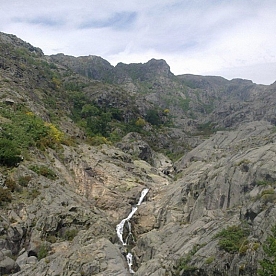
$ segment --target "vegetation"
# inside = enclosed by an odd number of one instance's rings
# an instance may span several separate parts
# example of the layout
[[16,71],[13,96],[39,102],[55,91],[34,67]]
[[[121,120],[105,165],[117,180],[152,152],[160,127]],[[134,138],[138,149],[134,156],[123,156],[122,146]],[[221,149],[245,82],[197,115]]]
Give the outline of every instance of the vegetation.
[[146,118],[145,118],[150,124],[158,126],[162,123],[160,115],[158,112],[159,111],[155,109],[151,109],[147,111]]
[[57,129],[57,127],[50,123],[45,122],[40,118],[31,112],[23,105],[19,105],[14,108],[2,105],[0,109],[0,115],[10,120],[10,123],[3,124],[3,129],[0,135],[0,143],[1,147],[0,154],[0,162],[5,165],[12,166],[16,165],[20,160],[20,153],[23,152],[23,153],[31,147],[37,147],[43,150],[47,147],[54,147],[62,142],[64,137],[62,132]]
[[77,235],[78,231],[77,229],[68,229],[70,230],[66,230],[66,232],[64,234],[64,239],[70,241],[72,241],[76,235]]
[[276,226],[273,226],[271,230],[271,235],[269,236],[268,237],[263,245],[263,249],[265,254],[265,258],[264,259],[260,261],[261,269],[258,271],[259,275],[264,276],[276,275]]
[[8,189],[6,189],[2,187],[0,187],[0,206],[6,203],[11,202],[12,198],[11,191]]
[[191,273],[197,270],[198,270],[198,268],[194,266],[190,265],[191,260],[193,255],[203,246],[201,245],[195,245],[189,253],[184,257],[179,260],[178,263],[175,273],[177,274],[175,275],[180,275],[180,272],[184,270],[186,272],[191,272]]
[[27,175],[25,176],[20,176],[18,180],[19,185],[23,187],[27,187],[30,180],[31,180],[31,176]]
[[199,125],[198,126],[197,128],[199,132],[198,135],[200,135],[209,136],[215,132],[216,132],[216,128],[214,126],[212,122],[206,122],[208,123],[204,123]]
[[38,260],[40,260],[44,258],[48,255],[49,250],[49,246],[45,243],[41,245],[39,249],[38,254],[37,253]]
[[28,168],[35,172],[39,175],[41,175],[48,178],[52,180],[55,180],[57,176],[55,172],[49,168],[43,165],[41,166],[33,165]]
[[235,226],[230,226],[225,229],[224,229],[218,233],[215,237],[220,239],[219,240],[219,248],[226,251],[226,252],[233,253],[237,253],[241,247],[242,246],[248,242],[247,238],[249,234],[249,230],[245,227],[239,226],[233,225]]
[[20,155],[21,153],[21,151],[19,150],[14,142],[5,138],[0,138],[0,164],[10,167],[16,166],[21,160],[22,159]]
[[[149,109],[144,118],[140,116],[136,106],[130,111],[117,108],[107,105],[101,105],[90,99],[81,91],[77,87],[78,91],[69,91],[69,100],[72,106],[71,108],[72,118],[77,124],[85,130],[86,134],[89,138],[89,142],[93,145],[96,145],[102,143],[117,142],[125,135],[130,132],[137,132],[146,134],[144,128],[148,123],[158,128],[169,123],[170,121],[169,110],[167,109],[163,110],[156,108]],[[126,121],[124,113],[129,111],[130,115]],[[73,85],[70,89],[73,89]]]
[[5,186],[12,192],[14,192],[15,191],[17,186],[15,181],[13,179],[9,178],[8,177],[5,181]]

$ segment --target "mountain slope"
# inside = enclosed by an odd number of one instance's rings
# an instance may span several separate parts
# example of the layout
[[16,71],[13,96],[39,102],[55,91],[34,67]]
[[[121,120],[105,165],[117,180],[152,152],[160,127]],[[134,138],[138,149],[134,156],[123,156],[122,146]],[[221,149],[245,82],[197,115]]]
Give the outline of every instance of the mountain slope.
[[[93,56],[75,58],[61,54],[47,57],[38,49],[12,35],[0,33],[0,209],[0,275],[130,275],[131,269],[138,275],[258,275],[258,269],[263,268],[261,260],[267,258],[265,246],[275,223],[275,189],[276,177],[275,162],[276,142],[275,121],[275,85],[266,86],[254,84],[250,81],[237,79],[229,81],[223,78],[188,75],[174,76],[165,61],[153,59],[144,64],[119,64],[114,67],[102,58]],[[126,220],[122,235],[128,245],[124,246],[117,235],[116,226],[132,212],[132,207],[139,207],[130,220],[131,228]],[[141,192],[145,188],[150,189],[143,202],[137,205]],[[127,261],[128,252],[134,257],[132,267]]]

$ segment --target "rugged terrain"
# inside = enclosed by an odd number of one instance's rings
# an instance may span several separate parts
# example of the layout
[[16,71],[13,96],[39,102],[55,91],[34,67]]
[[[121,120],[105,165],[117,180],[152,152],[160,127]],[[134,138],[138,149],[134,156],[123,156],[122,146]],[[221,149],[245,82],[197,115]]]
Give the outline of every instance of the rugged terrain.
[[[25,276],[56,275],[131,275],[125,255],[132,253],[134,275],[181,275],[273,275],[270,269],[275,266],[275,250],[268,245],[275,243],[274,228],[276,224],[276,127],[276,83],[268,86],[255,84],[248,80],[236,79],[229,81],[221,77],[186,75],[174,76],[165,60],[153,59],[144,64],[119,64],[114,67],[107,61],[97,56],[73,57],[62,54],[46,57],[41,50],[12,35],[0,33],[0,263],[0,275],[20,275]],[[140,198],[141,191],[147,187],[149,191],[130,221],[132,233],[127,246],[123,246],[116,232],[116,226],[127,217]],[[122,237],[126,240],[127,224]]]

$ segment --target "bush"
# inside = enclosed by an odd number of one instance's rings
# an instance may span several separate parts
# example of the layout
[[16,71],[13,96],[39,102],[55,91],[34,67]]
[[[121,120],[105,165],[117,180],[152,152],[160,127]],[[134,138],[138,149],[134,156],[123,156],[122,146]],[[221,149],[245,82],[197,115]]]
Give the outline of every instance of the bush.
[[55,180],[57,176],[56,175],[54,171],[49,168],[45,166],[41,166],[33,165],[28,168],[35,172],[39,175],[41,175],[48,178],[52,180]]
[[215,236],[216,237],[220,238],[219,243],[219,248],[226,251],[226,252],[233,253],[239,252],[240,247],[247,243],[247,238],[249,234],[249,230],[245,229],[240,226],[229,226],[228,228],[224,229]]
[[260,261],[260,264],[262,268],[258,272],[259,275],[264,276],[276,275],[276,226],[273,226],[271,230],[272,234],[267,238],[263,246],[263,248],[265,255],[266,255],[264,259]]
[[20,154],[21,153],[19,149],[17,148],[16,147],[13,142],[9,140],[4,138],[0,138],[0,164],[11,167],[16,166],[17,166],[20,161],[22,161]]
[[[62,142],[64,135],[61,131],[56,128],[53,124],[45,122],[27,109],[27,108],[22,105],[18,105],[17,109],[13,110],[8,108],[4,105],[0,110],[0,115],[11,120],[11,123],[7,123],[3,125],[1,135],[5,143],[10,143],[9,147],[4,147],[13,150],[12,153],[6,152],[7,156],[13,155],[18,156],[20,153],[19,149],[27,149],[31,147],[35,146],[43,150],[47,147],[53,147],[60,144]],[[14,163],[18,163],[17,159]],[[5,142],[7,139],[9,142]]]
[[77,234],[78,233],[77,229],[69,229],[71,230],[66,230],[65,234],[64,235],[64,239],[67,240],[72,241]]
[[40,260],[44,258],[48,255],[49,247],[48,248],[47,244],[44,244],[40,246],[37,256],[38,256],[38,260]]
[[146,119],[150,124],[158,126],[159,125],[162,123],[160,116],[157,110],[155,109],[152,109],[148,110],[145,119],[146,117]]

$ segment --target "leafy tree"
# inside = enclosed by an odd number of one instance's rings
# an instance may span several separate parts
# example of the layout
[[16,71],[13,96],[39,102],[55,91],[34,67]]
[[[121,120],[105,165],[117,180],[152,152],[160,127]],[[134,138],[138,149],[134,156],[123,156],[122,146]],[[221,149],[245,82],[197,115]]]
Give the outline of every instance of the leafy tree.
[[0,139],[0,162],[3,166],[4,165],[11,167],[16,166],[21,160],[20,154],[20,150],[17,149],[12,141],[11,141],[7,139],[4,138]]
[[264,276],[276,275],[276,226],[273,226],[271,230],[272,234],[267,238],[264,245],[263,244],[263,249],[266,255],[266,258],[265,258],[259,262],[262,268],[258,271],[259,275]]
[[95,117],[91,117],[87,119],[87,127],[89,134],[96,135],[98,135],[107,136],[110,129],[109,124],[108,124],[111,120],[111,115],[109,112],[105,113],[104,112],[99,116]]
[[162,122],[158,112],[156,109],[149,109],[147,113],[145,119],[146,117],[146,119],[150,124],[155,125],[160,125]]
[[89,104],[85,104],[82,108],[81,113],[82,117],[86,118],[90,116],[95,116],[99,114],[99,110],[96,106]]

